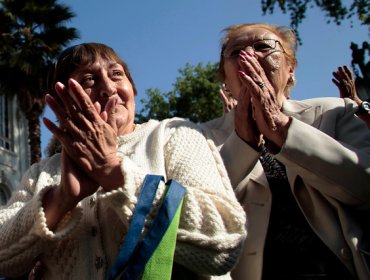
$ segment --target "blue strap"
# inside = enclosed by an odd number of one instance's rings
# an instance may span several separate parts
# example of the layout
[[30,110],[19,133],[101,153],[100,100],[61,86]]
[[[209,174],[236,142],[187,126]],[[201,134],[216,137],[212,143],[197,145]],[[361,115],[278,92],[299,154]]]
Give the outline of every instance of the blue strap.
[[164,201],[148,232],[143,241],[139,244],[137,249],[131,259],[124,273],[121,278],[121,280],[132,280],[138,278],[144,270],[145,265],[153,254],[158,245],[162,239],[171,223],[184,196],[186,191],[186,189],[174,180],[170,180],[168,183],[168,190]]
[[134,251],[139,241],[146,217],[151,209],[156,192],[160,181],[164,181],[163,176],[153,175],[147,175],[144,180],[142,188],[139,195],[137,204],[133,214],[132,219],[129,230],[126,236],[123,244],[120,249],[119,253],[113,266],[110,273],[107,278],[108,280],[112,280],[116,278],[121,271],[128,262]]

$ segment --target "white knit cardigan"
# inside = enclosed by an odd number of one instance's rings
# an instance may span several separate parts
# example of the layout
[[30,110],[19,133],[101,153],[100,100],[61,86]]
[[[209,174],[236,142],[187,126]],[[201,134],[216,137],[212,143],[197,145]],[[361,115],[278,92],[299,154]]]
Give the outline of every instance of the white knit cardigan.
[[[97,193],[82,200],[75,209],[69,212],[59,224],[57,229],[53,233],[47,227],[41,201],[47,190],[60,183],[60,154],[56,155],[32,166],[27,172],[6,206],[0,209],[0,275],[14,276],[27,272],[33,265],[38,257],[47,268],[43,279],[104,279],[114,261],[128,228],[130,220],[137,201],[137,196],[146,173],[163,175],[166,180],[175,179],[187,189],[181,216],[175,255],[175,261],[189,268],[199,274],[222,274],[231,269],[236,262],[246,235],[245,225],[246,221],[245,213],[237,201],[221,159],[214,145],[203,137],[197,126],[184,120],[176,118],[160,122],[152,121],[138,126],[135,131],[118,139],[118,152],[122,159],[121,165],[125,180],[124,185],[111,192],[104,192],[101,188]],[[163,192],[163,184],[158,192],[151,216],[155,215],[156,203]]]

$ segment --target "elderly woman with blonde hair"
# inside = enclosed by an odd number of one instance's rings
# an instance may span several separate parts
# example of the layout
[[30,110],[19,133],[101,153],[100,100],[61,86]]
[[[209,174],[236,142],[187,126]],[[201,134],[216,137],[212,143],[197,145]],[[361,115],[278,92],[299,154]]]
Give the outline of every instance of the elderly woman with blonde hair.
[[204,131],[219,147],[237,196],[248,215],[248,234],[239,263],[231,273],[232,278],[253,280],[266,279],[369,279],[370,234],[368,218],[370,214],[370,134],[364,122],[355,116],[358,107],[352,100],[345,98],[320,98],[297,101],[290,99],[290,91],[295,82],[297,40],[294,32],[289,28],[262,23],[236,25],[226,28],[222,43],[219,70],[220,77],[231,97],[237,101],[237,107],[222,117],[203,124]]

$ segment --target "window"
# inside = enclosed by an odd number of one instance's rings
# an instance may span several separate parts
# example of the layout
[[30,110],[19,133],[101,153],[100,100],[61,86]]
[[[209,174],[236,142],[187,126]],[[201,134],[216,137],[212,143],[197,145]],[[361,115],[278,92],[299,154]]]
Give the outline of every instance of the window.
[[0,183],[0,206],[6,204],[10,197],[10,193],[7,187],[7,186],[2,183]]
[[0,96],[0,147],[2,147],[8,150],[12,150],[11,140],[10,121],[10,104],[8,98],[5,96]]

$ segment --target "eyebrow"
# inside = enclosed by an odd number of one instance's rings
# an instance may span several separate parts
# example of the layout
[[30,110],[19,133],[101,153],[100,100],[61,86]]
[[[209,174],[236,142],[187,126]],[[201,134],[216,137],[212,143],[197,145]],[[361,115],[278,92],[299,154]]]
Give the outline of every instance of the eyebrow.
[[[77,68],[74,72],[75,73],[79,74],[84,72],[87,71],[95,71],[94,63],[93,63],[86,65],[82,65]],[[111,69],[117,67],[122,67],[123,72],[124,70],[124,69],[122,65],[120,63],[116,62],[113,62],[108,65],[107,69]]]
[[108,68],[113,68],[114,67],[121,66],[123,69],[123,67],[120,63],[116,62],[111,62],[113,63],[109,64]]

